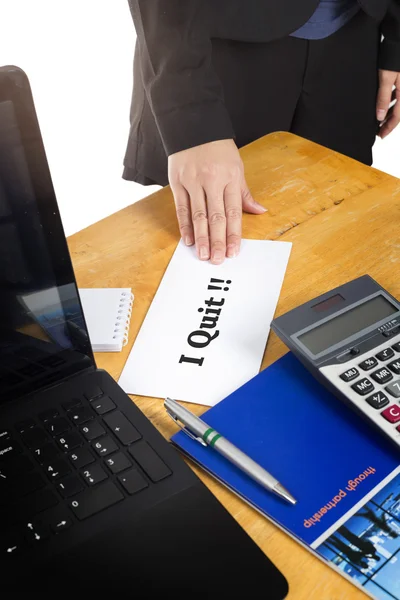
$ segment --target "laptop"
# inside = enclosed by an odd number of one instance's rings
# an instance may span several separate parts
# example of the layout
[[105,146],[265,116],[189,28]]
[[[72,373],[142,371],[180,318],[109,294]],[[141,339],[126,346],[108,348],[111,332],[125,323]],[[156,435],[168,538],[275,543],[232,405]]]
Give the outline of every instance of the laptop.
[[[0,568],[2,593],[28,592],[46,598],[89,592],[107,598],[109,593],[128,593],[133,598],[155,598],[162,593],[170,597],[207,598],[223,592],[224,597],[261,592],[267,600],[282,600],[289,590],[285,578],[214,497],[106,371],[96,368],[48,167],[28,80],[18,67],[0,68]],[[59,335],[50,337],[44,324],[46,307],[51,306],[50,322],[57,320]],[[25,298],[35,293],[35,303],[28,308]]]

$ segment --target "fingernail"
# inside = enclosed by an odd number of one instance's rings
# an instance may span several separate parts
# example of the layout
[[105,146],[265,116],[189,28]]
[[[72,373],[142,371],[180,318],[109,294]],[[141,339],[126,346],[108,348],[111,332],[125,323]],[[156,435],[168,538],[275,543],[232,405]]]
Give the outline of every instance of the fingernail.
[[184,241],[187,246],[189,246],[193,245],[193,241],[191,237],[190,236],[186,236]]
[[199,252],[200,258],[200,259],[204,260],[208,260],[209,258],[209,252],[207,248],[208,247],[201,247]]
[[229,244],[227,248],[227,257],[232,258],[236,257],[238,254],[238,250],[236,244]]
[[212,257],[212,261],[217,264],[222,263],[224,259],[224,253],[220,250],[216,250],[215,252],[214,250]]
[[379,109],[377,112],[377,118],[379,121],[383,121],[385,117],[386,113],[386,111],[382,109]]
[[254,203],[256,207],[260,209],[263,213],[268,211],[267,210],[267,209],[260,204],[261,203],[256,202]]

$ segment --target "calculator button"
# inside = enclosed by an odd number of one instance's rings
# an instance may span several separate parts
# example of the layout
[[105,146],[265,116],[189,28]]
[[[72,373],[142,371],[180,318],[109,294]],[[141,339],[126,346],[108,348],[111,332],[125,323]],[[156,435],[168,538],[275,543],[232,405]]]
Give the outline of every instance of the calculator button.
[[341,379],[346,382],[350,382],[351,381],[359,376],[359,371],[355,368],[354,367],[349,369],[340,375]]
[[392,405],[391,405],[382,412],[381,414],[385,419],[391,423],[396,423],[400,421],[400,406]]
[[400,380],[396,380],[398,381],[393,382],[384,388],[393,396],[393,397],[398,398],[400,397]]
[[368,379],[364,378],[362,379],[351,386],[354,391],[363,396],[368,394],[369,393],[374,390],[374,386],[372,382]]
[[384,361],[388,360],[394,356],[394,351],[391,349],[393,348],[385,348],[385,349],[378,353],[376,356],[380,361]]
[[385,394],[384,394],[380,391],[379,391],[372,395],[367,398],[366,397],[366,402],[371,406],[376,409],[380,409],[383,408],[389,404],[389,400]]
[[396,352],[400,352],[400,342],[397,342],[397,343],[392,346],[392,347]]
[[397,375],[399,375],[400,373],[400,360],[395,360],[387,365],[387,366],[391,371]]
[[365,371],[367,371],[371,369],[377,365],[378,363],[377,359],[374,357],[369,357],[361,363],[358,366]]
[[371,374],[371,378],[375,380],[377,383],[384,384],[393,379],[393,375],[391,373],[388,368],[384,367],[372,373]]

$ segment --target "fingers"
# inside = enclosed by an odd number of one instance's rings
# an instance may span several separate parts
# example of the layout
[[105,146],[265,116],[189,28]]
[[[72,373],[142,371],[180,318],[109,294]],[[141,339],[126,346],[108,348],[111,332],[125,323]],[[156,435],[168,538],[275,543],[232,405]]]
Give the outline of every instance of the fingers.
[[242,187],[242,202],[243,210],[248,213],[255,214],[262,214],[266,212],[266,209],[262,205],[255,201],[245,181]]
[[191,210],[190,197],[186,190],[181,184],[178,183],[171,187],[173,194],[175,203],[177,218],[181,236],[184,242],[188,247],[194,244],[194,235]]
[[225,212],[224,197],[224,191],[222,185],[217,185],[205,190],[207,198],[208,216],[211,250],[211,262],[214,264],[220,264],[224,261],[226,254],[226,226],[227,220]]
[[389,71],[381,70],[379,73],[380,82],[377,100],[377,108],[376,112],[377,120],[383,122],[385,119],[391,102],[392,96],[393,85],[395,84],[397,77],[397,73]]
[[228,258],[233,258],[239,254],[241,242],[242,228],[242,196],[239,182],[235,181],[236,182],[230,182],[226,187],[224,193],[224,200],[226,219],[227,223],[226,230],[226,254]]
[[188,186],[188,191],[191,203],[191,215],[198,258],[201,260],[209,260],[210,256],[210,244],[208,226],[208,219],[206,199],[205,191],[201,185],[195,184],[192,186]]
[[383,139],[388,135],[399,125],[400,121],[400,90],[396,90],[395,94],[396,102],[392,108],[388,111],[386,121],[382,125],[380,129],[379,136]]

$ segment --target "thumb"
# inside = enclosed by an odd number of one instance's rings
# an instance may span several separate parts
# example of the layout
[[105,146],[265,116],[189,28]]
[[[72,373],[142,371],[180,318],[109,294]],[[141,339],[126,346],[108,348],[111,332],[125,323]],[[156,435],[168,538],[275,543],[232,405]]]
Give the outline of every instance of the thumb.
[[267,210],[262,205],[255,201],[245,181],[241,188],[242,202],[242,206],[244,211],[248,213],[257,214],[264,214]]

